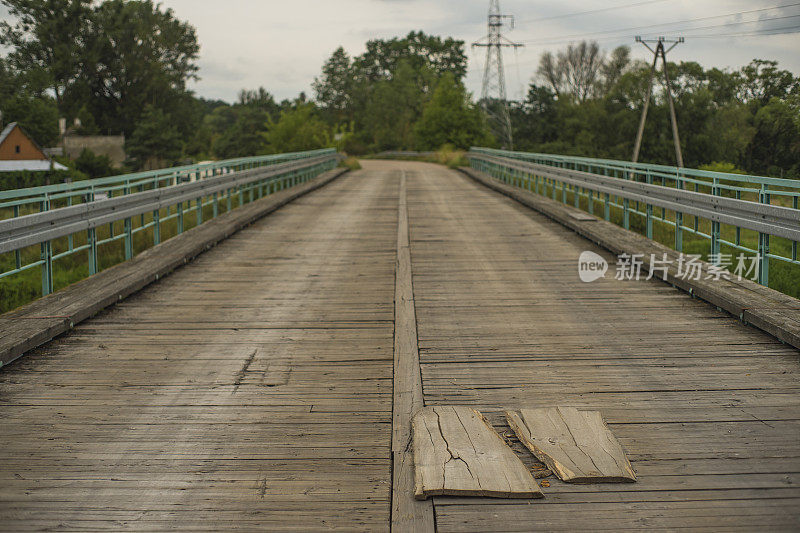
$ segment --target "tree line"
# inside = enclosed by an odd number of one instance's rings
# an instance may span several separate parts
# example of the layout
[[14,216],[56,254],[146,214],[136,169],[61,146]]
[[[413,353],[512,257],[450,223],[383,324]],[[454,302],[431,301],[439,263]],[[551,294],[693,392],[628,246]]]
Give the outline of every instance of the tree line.
[[[754,60],[738,70],[705,69],[697,62],[668,63],[671,90],[674,97],[685,165],[694,168],[702,167],[726,171],[745,171],[756,174],[800,177],[800,79],[773,61]],[[569,46],[556,53],[546,53],[541,56],[535,83],[531,83],[525,101],[510,104],[516,149],[623,160],[630,159],[644,101],[651,66],[645,62],[631,60],[629,47],[619,47],[608,53],[601,51],[596,43],[584,42]],[[668,105],[664,88],[656,79],[639,160],[672,166],[676,163],[672,143]]]
[[[152,0],[0,0],[10,10],[12,21],[0,23],[0,42],[10,50],[0,61],[0,106],[6,122],[17,121],[44,147],[58,142],[58,118],[79,119],[82,134],[125,134],[129,168],[329,147],[358,155],[389,150],[435,150],[447,144],[462,150],[474,145],[498,146],[483,112],[463,84],[468,67],[463,41],[413,32],[403,37],[368,40],[363,53],[352,57],[342,48],[335,49],[312,84],[314,95],[278,101],[264,88],[241,91],[235,103],[199,98],[186,87],[199,76],[197,30]],[[756,60],[737,70],[705,69],[696,62],[668,63],[686,165],[782,176],[800,176],[800,79],[771,61]],[[629,160],[645,94],[650,65],[631,59],[628,46],[605,52],[594,42],[582,42],[543,56],[524,100],[509,103],[515,149]],[[668,112],[663,89],[656,83],[640,157],[642,161],[674,165]],[[71,164],[91,177],[111,172],[104,162],[87,154]]]

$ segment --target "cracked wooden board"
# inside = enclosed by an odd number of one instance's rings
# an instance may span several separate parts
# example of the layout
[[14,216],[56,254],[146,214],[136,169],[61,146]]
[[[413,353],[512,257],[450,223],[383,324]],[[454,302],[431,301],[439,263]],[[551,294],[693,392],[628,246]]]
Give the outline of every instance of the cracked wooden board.
[[636,482],[636,476],[620,443],[606,425],[599,411],[580,411],[572,407],[553,407],[540,409],[522,409],[519,414],[513,411],[506,411],[506,418],[519,439],[538,459],[544,463],[563,481],[575,483]]
[[497,433],[481,413],[471,408],[455,406],[429,406],[417,411],[412,420],[413,443],[415,472],[415,498],[420,499],[442,495],[511,498],[543,498],[538,484],[522,462]]

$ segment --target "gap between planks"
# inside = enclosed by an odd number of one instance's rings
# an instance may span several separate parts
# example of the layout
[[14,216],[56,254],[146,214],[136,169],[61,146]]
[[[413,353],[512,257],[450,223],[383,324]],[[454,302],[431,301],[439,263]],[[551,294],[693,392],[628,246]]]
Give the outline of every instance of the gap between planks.
[[392,429],[392,477],[391,530],[395,532],[435,532],[433,501],[417,501],[414,496],[414,467],[411,440],[411,418],[416,411],[424,406],[419,357],[415,306],[413,294],[407,200],[407,177],[404,169],[400,174],[397,243],[397,257],[395,275],[395,309]]

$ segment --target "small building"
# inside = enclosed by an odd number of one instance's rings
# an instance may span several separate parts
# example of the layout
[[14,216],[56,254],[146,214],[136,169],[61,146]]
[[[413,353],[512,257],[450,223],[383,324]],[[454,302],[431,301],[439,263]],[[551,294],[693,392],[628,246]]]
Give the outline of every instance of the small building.
[[68,170],[65,166],[51,160],[44,151],[16,122],[10,124],[0,132],[0,172],[31,171]]
[[82,125],[79,119],[74,119],[74,128],[66,129],[66,119],[62,118],[59,122],[59,126],[62,138],[63,154],[73,160],[79,158],[84,150],[89,150],[96,156],[107,156],[113,168],[121,168],[126,161],[125,140],[125,135],[82,135],[77,133]]

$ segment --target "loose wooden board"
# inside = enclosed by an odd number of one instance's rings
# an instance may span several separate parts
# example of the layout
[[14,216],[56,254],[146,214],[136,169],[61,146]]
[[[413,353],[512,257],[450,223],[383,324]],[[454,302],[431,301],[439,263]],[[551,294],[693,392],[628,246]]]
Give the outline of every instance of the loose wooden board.
[[513,411],[507,411],[506,416],[509,424],[519,439],[538,459],[544,463],[563,481],[575,483],[636,482],[636,476],[620,443],[606,425],[599,411],[579,411],[573,407],[552,407],[539,409],[522,409],[519,415]]
[[412,423],[415,475],[415,498],[420,499],[441,495],[466,496],[482,496],[506,498],[539,498],[543,496],[536,481],[521,461],[499,436],[481,413],[468,407],[450,406],[430,406],[419,410],[412,419]]

